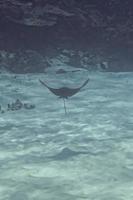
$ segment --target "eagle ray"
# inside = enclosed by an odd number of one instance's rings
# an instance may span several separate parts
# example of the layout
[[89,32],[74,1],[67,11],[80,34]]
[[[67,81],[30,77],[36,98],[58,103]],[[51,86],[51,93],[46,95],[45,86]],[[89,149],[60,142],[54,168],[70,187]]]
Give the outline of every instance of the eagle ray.
[[55,88],[49,87],[46,83],[39,79],[40,83],[46,87],[48,89],[54,94],[57,96],[59,96],[59,98],[62,98],[64,103],[64,106],[65,114],[67,113],[66,110],[65,99],[67,99],[67,98],[72,96],[79,92],[81,88],[83,88],[89,81],[89,77],[81,86],[77,88],[73,88],[63,87],[57,89]]

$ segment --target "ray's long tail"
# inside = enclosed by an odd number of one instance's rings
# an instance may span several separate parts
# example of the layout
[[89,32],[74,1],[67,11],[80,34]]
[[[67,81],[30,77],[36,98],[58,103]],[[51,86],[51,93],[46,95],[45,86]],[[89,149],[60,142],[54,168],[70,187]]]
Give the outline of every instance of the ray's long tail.
[[65,113],[66,115],[67,113],[66,108],[65,99],[63,98],[64,107]]

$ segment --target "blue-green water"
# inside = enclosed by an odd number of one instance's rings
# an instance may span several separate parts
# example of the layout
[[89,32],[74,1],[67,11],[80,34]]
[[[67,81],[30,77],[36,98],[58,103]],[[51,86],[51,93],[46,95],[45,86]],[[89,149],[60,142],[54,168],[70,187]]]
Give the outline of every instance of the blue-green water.
[[[0,88],[1,94],[0,103],[5,112],[0,114],[0,200],[81,200],[85,199],[90,200],[133,200],[133,102],[133,73],[89,73],[90,81],[81,91],[66,102],[67,110],[67,115],[64,114],[63,101],[51,93],[39,83],[38,79],[46,80],[52,87],[58,85],[60,75],[54,76],[40,74],[20,75],[0,74]],[[6,111],[7,104],[16,100],[18,98],[23,102],[28,102],[37,106],[33,109],[29,110],[23,109],[15,111]],[[75,86],[80,85],[89,76],[84,74],[73,75],[69,74],[70,79],[65,75],[61,82]]]

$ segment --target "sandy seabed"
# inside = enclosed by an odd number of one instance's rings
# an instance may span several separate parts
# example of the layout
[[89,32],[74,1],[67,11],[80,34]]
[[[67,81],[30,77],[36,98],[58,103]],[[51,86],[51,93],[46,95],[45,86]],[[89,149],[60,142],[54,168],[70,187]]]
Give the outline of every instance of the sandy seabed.
[[[67,113],[65,116],[63,105],[63,101],[54,95],[46,88],[39,83],[38,79],[44,80],[52,87],[59,87],[60,75],[53,76],[38,74],[17,75],[11,74],[0,74],[0,88],[1,94],[0,103],[5,112],[0,114],[0,200],[85,200],[133,200],[133,73],[105,73],[95,72],[87,75],[78,73],[65,75],[62,79],[62,83],[74,87],[80,86],[89,75],[91,81],[78,93],[66,101]],[[27,102],[35,105],[35,108],[30,110],[23,109],[15,111],[6,111],[7,104],[16,101],[14,100],[19,99],[23,102]]]

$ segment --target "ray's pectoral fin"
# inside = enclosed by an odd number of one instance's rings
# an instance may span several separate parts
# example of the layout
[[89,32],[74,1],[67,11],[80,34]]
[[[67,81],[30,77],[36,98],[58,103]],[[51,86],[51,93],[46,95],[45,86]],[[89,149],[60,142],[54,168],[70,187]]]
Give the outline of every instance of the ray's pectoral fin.
[[44,83],[44,82],[39,79],[40,83],[45,86],[45,87],[49,89],[48,85]]
[[50,91],[57,96],[60,96],[58,90],[59,92],[59,89],[55,89],[50,87],[42,81],[39,79],[40,83],[46,87],[48,90],[49,88],[49,92]]
[[91,79],[88,78],[83,84],[80,88],[80,89],[84,87],[89,81]]

